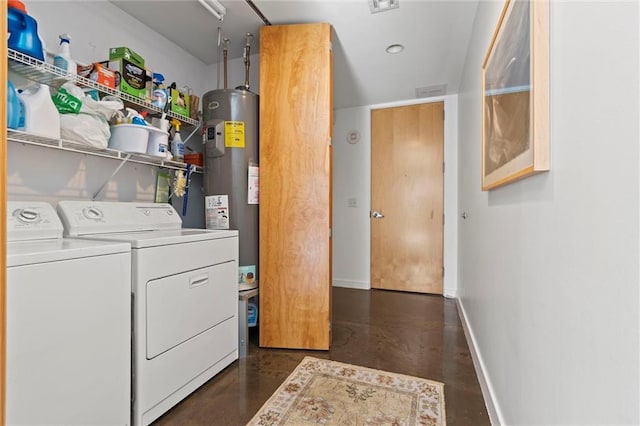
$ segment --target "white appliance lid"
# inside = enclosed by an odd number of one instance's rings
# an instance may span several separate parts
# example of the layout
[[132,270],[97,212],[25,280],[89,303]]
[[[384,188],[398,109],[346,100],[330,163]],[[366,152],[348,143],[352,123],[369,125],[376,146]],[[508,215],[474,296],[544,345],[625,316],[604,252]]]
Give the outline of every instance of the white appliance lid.
[[238,230],[219,230],[197,229],[179,229],[177,230],[149,231],[137,232],[114,233],[95,235],[85,235],[84,238],[98,239],[102,241],[119,241],[129,243],[133,249],[137,249],[160,246],[210,240],[222,238],[238,237]]
[[182,228],[182,220],[180,216],[170,204],[162,203],[109,202],[85,201],[59,201],[58,206],[58,212],[63,224],[65,236],[83,236],[101,234],[166,230],[177,230]]
[[[60,238],[46,240],[24,241],[11,242],[7,244],[7,267],[11,267],[41,263],[85,258],[122,253],[130,253],[131,249],[130,245],[126,243],[97,241],[80,239],[71,239]],[[52,279],[63,278],[65,277],[52,277]]]
[[59,218],[51,204],[44,202],[22,201],[8,201],[6,206],[7,210],[7,219],[6,223],[7,237],[7,242],[62,238],[63,232],[63,226]]

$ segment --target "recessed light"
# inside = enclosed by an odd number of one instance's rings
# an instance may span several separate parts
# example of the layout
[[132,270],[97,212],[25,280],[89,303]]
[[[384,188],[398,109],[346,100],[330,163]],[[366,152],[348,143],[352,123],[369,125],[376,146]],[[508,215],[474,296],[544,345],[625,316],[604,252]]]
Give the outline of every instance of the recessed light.
[[386,48],[386,52],[390,54],[396,54],[400,53],[404,50],[404,46],[401,44],[391,44]]

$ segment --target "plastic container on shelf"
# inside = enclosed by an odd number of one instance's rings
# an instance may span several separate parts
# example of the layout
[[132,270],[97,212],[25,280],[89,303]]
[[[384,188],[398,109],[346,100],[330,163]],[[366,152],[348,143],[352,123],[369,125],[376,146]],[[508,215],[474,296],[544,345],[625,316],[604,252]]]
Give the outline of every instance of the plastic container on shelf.
[[38,35],[37,23],[35,19],[27,14],[26,8],[22,2],[17,0],[9,0],[7,4],[8,8],[8,31],[10,35],[7,42],[9,48],[44,62],[44,50],[41,40]]
[[54,66],[66,72],[67,75],[77,75],[77,65],[75,61],[71,59],[70,48],[70,36],[66,34],[59,35],[60,43],[59,52],[54,58]]
[[146,155],[148,145],[149,135],[151,127],[135,124],[119,124],[119,125],[110,126],[111,134],[108,145],[111,148],[126,152],[137,153],[145,153]]
[[43,84],[34,84],[18,91],[18,97],[22,101],[23,121],[25,131],[32,134],[56,139],[60,139],[60,119],[59,114],[51,98],[49,87]]
[[164,86],[164,76],[159,73],[153,73],[153,83],[152,104],[158,108],[163,109],[167,103],[168,94],[166,89]]
[[149,126],[149,136],[146,153],[156,157],[167,158],[167,152],[169,151],[168,132],[162,130],[153,126]]
[[182,140],[180,133],[180,129],[181,123],[177,119],[173,119],[171,122],[175,127],[174,137],[172,141],[171,151],[173,155],[174,160],[179,161],[184,161],[184,143]]
[[21,107],[21,102],[15,89],[15,88],[10,80],[7,80],[8,87],[7,90],[7,127],[13,129],[18,129],[20,122]]

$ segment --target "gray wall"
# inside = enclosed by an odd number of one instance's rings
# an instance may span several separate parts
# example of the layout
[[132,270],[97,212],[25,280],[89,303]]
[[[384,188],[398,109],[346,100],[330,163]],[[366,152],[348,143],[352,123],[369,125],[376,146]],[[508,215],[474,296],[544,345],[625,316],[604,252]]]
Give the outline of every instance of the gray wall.
[[460,211],[467,211],[470,217],[459,225],[459,251],[460,277],[458,293],[496,410],[494,420],[510,425],[593,424],[639,424],[639,205],[639,13],[638,2],[598,2],[554,1],[551,5],[551,171],[489,192],[480,192],[480,104],[482,62],[502,7],[502,2],[480,2],[468,52],[459,101],[459,157]]

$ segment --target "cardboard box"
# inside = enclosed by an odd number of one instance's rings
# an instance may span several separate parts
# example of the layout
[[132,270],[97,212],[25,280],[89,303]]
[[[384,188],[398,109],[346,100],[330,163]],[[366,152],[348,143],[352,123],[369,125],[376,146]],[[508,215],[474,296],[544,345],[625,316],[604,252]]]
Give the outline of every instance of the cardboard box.
[[109,68],[115,72],[115,81],[116,89],[140,99],[146,99],[146,70],[143,68],[123,58],[121,59],[109,60],[107,64]]
[[109,60],[124,59],[134,64],[141,68],[144,68],[144,59],[138,54],[132,50],[127,47],[113,47],[109,49]]
[[256,265],[250,265],[246,266],[238,266],[238,275],[239,273],[238,282],[240,284],[251,284],[255,282],[256,278]]
[[203,154],[201,153],[192,153],[186,154],[185,152],[183,160],[186,164],[187,163],[202,167],[203,165]]
[[183,116],[188,117],[190,116],[190,99],[189,95],[183,92],[179,91],[175,89],[170,89],[171,103],[170,107],[170,111]]
[[116,88],[116,75],[114,71],[108,68],[107,64],[98,62],[88,65],[77,65],[77,73],[78,75],[91,80],[95,82],[111,88]]

